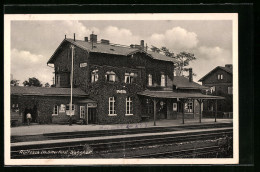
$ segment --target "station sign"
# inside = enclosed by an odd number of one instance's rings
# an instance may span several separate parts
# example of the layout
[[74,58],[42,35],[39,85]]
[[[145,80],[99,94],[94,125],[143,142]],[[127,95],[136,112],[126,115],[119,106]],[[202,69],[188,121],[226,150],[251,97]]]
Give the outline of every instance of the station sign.
[[97,104],[95,103],[88,103],[88,108],[93,108],[97,107]]
[[126,94],[126,90],[116,90],[116,93],[121,94]]

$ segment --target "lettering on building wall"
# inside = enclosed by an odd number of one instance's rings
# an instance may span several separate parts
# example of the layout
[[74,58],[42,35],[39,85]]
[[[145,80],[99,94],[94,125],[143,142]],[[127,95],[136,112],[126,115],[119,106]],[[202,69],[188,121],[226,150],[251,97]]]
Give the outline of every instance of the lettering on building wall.
[[80,68],[87,67],[87,63],[80,63]]

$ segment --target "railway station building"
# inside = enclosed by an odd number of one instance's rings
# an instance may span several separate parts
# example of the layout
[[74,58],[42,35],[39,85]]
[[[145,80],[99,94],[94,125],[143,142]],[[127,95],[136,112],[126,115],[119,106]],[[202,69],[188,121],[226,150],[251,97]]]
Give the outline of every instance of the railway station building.
[[[74,39],[65,38],[57,48],[46,64],[54,66],[55,82],[55,88],[19,88],[27,90],[26,94],[17,95],[13,86],[11,90],[11,104],[24,107],[19,109],[22,116],[30,109],[34,108],[38,111],[36,115],[39,123],[46,123],[42,119],[46,118],[49,123],[66,123],[69,117],[66,110],[68,110],[71,73],[73,63],[73,108],[74,112],[73,119],[76,121],[83,121],[87,124],[104,124],[133,123],[148,119],[175,119],[182,118],[184,123],[184,118],[201,118],[202,104],[203,100],[215,100],[222,99],[222,97],[202,94],[202,90],[206,87],[193,82],[191,68],[189,78],[181,76],[174,76],[174,66],[175,60],[162,54],[147,50],[143,40],[137,45],[124,46],[112,43],[108,40],[97,41],[97,35],[91,34],[90,39],[86,37],[82,40],[76,40],[74,34]],[[27,101],[25,100],[30,99],[34,101],[28,108],[25,102],[19,100]],[[26,95],[35,89],[38,89],[39,94],[31,95]],[[30,98],[24,99],[25,96]]]

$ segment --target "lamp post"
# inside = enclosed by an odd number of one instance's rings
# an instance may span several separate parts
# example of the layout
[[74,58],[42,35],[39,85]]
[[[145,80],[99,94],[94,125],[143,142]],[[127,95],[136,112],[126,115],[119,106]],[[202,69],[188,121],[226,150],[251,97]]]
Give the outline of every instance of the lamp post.
[[70,101],[69,114],[70,118],[69,119],[69,124],[71,127],[72,123],[72,100],[73,86],[73,73],[74,59],[74,47],[75,49],[74,45],[71,45],[72,55],[72,59],[71,74],[70,80],[71,90]]

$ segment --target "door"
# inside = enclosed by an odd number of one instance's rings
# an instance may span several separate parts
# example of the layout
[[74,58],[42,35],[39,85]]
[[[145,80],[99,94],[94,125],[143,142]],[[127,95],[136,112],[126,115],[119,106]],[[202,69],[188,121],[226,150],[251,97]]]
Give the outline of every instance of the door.
[[96,119],[97,121],[96,116],[96,108],[88,108],[88,124],[92,124],[96,123]]

